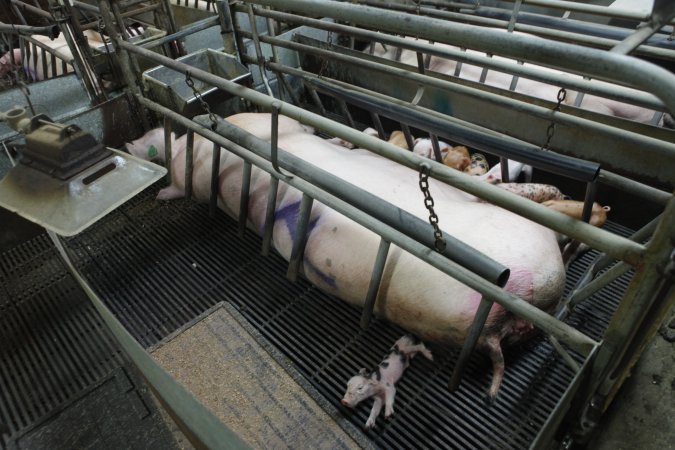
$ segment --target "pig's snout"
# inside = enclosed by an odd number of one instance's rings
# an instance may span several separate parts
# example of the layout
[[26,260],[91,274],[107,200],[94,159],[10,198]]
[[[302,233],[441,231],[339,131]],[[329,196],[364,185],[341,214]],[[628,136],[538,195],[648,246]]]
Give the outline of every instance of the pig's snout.
[[354,406],[346,399],[344,398],[340,401],[343,406],[350,407],[350,408]]

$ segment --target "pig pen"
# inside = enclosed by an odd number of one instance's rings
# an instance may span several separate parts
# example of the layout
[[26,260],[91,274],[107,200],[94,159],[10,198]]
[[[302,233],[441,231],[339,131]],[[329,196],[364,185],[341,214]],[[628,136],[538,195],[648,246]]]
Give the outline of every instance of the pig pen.
[[[447,383],[457,365],[460,349],[440,350],[434,363],[416,358],[398,386],[395,418],[389,423],[379,418],[375,430],[360,433],[370,406],[365,403],[352,412],[339,404],[347,379],[361,367],[373,367],[404,330],[376,319],[364,330],[359,325],[361,311],[325,294],[301,278],[293,284],[286,279],[287,264],[279,255],[260,256],[261,240],[248,229],[240,238],[240,224],[219,211],[210,216],[208,206],[185,199],[168,203],[154,201],[159,185],[141,194],[79,236],[65,240],[76,266],[128,331],[146,349],[164,345],[223,300],[231,304],[255,331],[256,341],[282,363],[317,401],[360,445],[387,448],[548,448],[552,440],[573,442],[573,432],[592,427],[615,386],[616,372],[601,389],[596,386],[618,348],[639,346],[668,305],[667,285],[654,287],[642,298],[628,288],[630,283],[652,284],[658,256],[638,260],[639,276],[620,262],[609,270],[621,274],[581,303],[563,321],[597,343],[591,351],[560,354],[546,333],[507,353],[506,376],[496,403],[484,406],[483,395],[490,382],[489,362],[482,354],[471,354],[458,390],[448,393]],[[17,448],[36,448],[51,435],[38,430],[64,425],[63,412],[82,407],[85,392],[101,391],[125,378],[116,368],[126,360],[44,234],[2,255],[8,326],[14,327],[3,350],[3,423],[7,425],[8,444]],[[261,91],[282,89],[286,102],[297,96],[297,105],[359,128],[383,120],[413,124],[415,129],[444,136],[442,130],[428,128],[412,111],[400,111],[384,92],[363,95],[326,79],[378,81],[408,100],[409,85],[381,82],[386,75],[366,76],[359,69],[315,59],[331,36],[304,29],[284,38],[300,52],[302,69],[322,75],[324,79],[303,78],[286,53],[268,64],[277,74],[252,71]],[[628,189],[640,199],[650,199],[649,218],[633,218],[612,200],[613,214],[602,230],[626,238],[658,214],[671,195],[613,173],[619,171],[672,191],[672,152],[648,168],[640,160],[649,158],[622,149],[617,136],[607,138],[617,151],[611,155],[580,138],[571,127],[557,127],[553,148],[561,153],[597,159],[613,170],[599,172],[605,198],[623,199],[626,193],[611,198],[610,192]],[[598,262],[600,251],[592,250],[569,267],[564,296],[568,297]],[[673,132],[596,116],[592,119],[652,134],[646,144],[670,152]],[[239,30],[240,46],[253,55],[270,49],[258,43],[275,36],[262,37],[254,30]],[[583,197],[591,190],[551,173],[535,172],[541,181],[563,183]],[[672,232],[672,203],[662,216],[657,240]],[[530,140],[540,142],[548,126],[548,118],[529,122],[539,133]],[[500,130],[499,121],[514,122],[496,107],[489,112],[493,127]],[[645,314],[630,314],[616,308],[635,306],[645,305]],[[177,124],[181,120],[142,98],[144,106],[164,113]],[[346,22],[364,21],[363,11],[354,9]],[[639,351],[629,350],[619,366],[625,368]],[[654,230],[649,226],[634,239],[643,243]],[[514,129],[513,135],[524,140],[531,131]],[[317,15],[306,2],[293,7]],[[330,47],[336,59],[349,50]],[[331,18],[334,9],[326,6],[320,14]],[[146,394],[140,391],[139,398],[153,411]],[[242,62],[254,63],[258,57],[242,55]],[[483,114],[467,120],[480,126]],[[569,410],[578,414],[562,423]],[[125,397],[119,393],[109,393],[110,398]],[[164,431],[153,434],[165,440]],[[153,445],[170,446],[163,441]]]

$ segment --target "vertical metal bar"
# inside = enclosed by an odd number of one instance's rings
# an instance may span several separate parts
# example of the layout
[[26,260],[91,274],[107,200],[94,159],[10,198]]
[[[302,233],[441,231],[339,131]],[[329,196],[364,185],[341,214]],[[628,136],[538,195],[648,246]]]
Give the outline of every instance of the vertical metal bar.
[[293,244],[287,274],[287,278],[292,281],[296,281],[303,256],[307,238],[307,234],[311,210],[312,209],[313,199],[305,193],[303,193],[300,205],[296,228],[296,233],[293,239]]
[[438,162],[443,163],[443,159],[441,154],[439,142],[438,137],[434,134],[430,133],[429,135],[431,140],[433,152],[434,152],[434,156]]
[[319,108],[321,115],[325,117],[327,113],[316,90],[309,84],[305,84],[306,88],[310,91],[310,95]]
[[[480,77],[479,82],[484,84],[489,70],[487,67],[484,67],[481,73]],[[486,55],[488,58],[492,58],[494,56],[490,53],[486,53]]]
[[[511,83],[509,87],[510,92],[511,91],[515,91],[520,77],[517,75],[513,75]],[[518,60],[517,63],[519,65],[524,65],[524,61],[520,60]]]
[[384,239],[380,239],[380,243],[378,249],[368,290],[361,315],[360,325],[362,329],[366,329],[371,321],[375,302],[383,274],[388,253],[390,246],[390,242]]
[[404,134],[405,139],[410,151],[412,151],[414,147],[414,139],[410,130],[409,126],[401,123],[401,128]]
[[[48,79],[50,78],[49,69],[47,62],[47,57],[48,59],[49,55],[53,55],[53,54],[43,49],[41,49],[40,57],[40,61],[43,72],[43,77],[44,79]],[[54,75],[56,74],[52,74],[52,76]]]
[[263,240],[261,253],[266,257],[269,253],[273,233],[275,216],[276,200],[278,189],[279,180],[270,174],[270,183],[268,192],[268,196],[264,229]]
[[507,31],[509,32],[513,32],[514,30],[518,15],[522,4],[522,0],[516,0],[514,5],[513,8],[511,16],[507,27]]
[[215,3],[219,18],[219,22],[221,29],[221,35],[225,53],[236,55],[239,59],[241,61],[237,40],[235,38],[232,17],[230,8],[229,8],[228,3],[222,0],[215,1]]
[[252,167],[251,163],[244,161],[243,166],[242,182],[239,213],[239,235],[243,237],[246,230],[246,225],[248,217],[248,209],[250,186]]
[[469,358],[477,343],[488,316],[493,304],[494,303],[482,297],[476,312],[474,319],[468,331],[465,341],[448,385],[448,389],[452,391],[456,390],[461,381],[462,374],[465,368]]
[[277,101],[272,104],[271,136],[270,145],[270,161],[272,165],[276,172],[280,174],[282,173],[278,165],[278,118],[281,106]]
[[172,133],[172,121],[168,116],[164,116],[164,135],[165,157],[165,165],[167,172],[166,177],[168,186],[172,184],[172,141],[171,137]]
[[221,148],[219,144],[214,143],[213,146],[212,158],[211,175],[210,195],[209,210],[210,217],[214,217],[217,208],[218,194],[218,187],[220,167]]
[[420,74],[424,74],[425,73],[425,69],[424,56],[422,53],[418,52],[416,53],[418,66],[418,71]]
[[342,113],[345,117],[346,118],[348,123],[351,128],[356,128],[355,124],[351,115],[348,109],[347,103],[342,99],[340,98],[336,98],[338,102],[339,107]]
[[378,114],[372,111],[370,111],[371,122],[372,122],[376,129],[378,133],[379,138],[384,140],[385,138],[385,134],[384,129],[382,123]]
[[553,336],[549,336],[550,341],[555,350],[559,353],[563,360],[575,373],[579,372],[580,368],[579,364],[574,360],[566,349],[559,343],[558,339]]
[[[283,93],[284,89],[288,94],[288,95],[295,105],[299,105],[300,101],[293,91],[290,85],[285,78],[285,74],[279,71],[275,71],[278,83],[279,93],[280,100],[284,98]],[[268,35],[272,37],[276,36],[273,19],[268,17],[267,19]],[[270,45],[272,52],[272,62],[277,63],[280,61],[278,55],[277,47],[274,45]],[[269,6],[264,8],[268,10],[272,10]]]
[[664,113],[660,111],[655,111],[654,115],[651,121],[650,120],[650,125],[657,126],[658,126],[662,119],[664,115]]
[[256,55],[256,57],[261,77],[266,88],[267,92],[269,96],[273,97],[273,93],[266,75],[265,62],[261,47],[254,15],[252,4],[248,4],[248,14]]
[[194,131],[188,129],[187,134],[185,156],[186,160],[185,167],[185,198],[189,200],[192,195],[192,184],[193,172],[194,160],[193,156],[194,142]]
[[508,165],[509,161],[508,159],[504,157],[500,157],[501,172],[502,182],[506,183],[510,182],[509,177],[509,169]]
[[581,220],[585,222],[589,222],[592,212],[593,204],[595,200],[597,189],[597,181],[588,182],[585,196],[584,205],[582,216]]
[[[454,74],[455,77],[459,77],[461,73],[463,63],[460,61],[461,62],[457,62],[455,69]],[[466,52],[467,49],[465,48],[460,47],[460,51]]]

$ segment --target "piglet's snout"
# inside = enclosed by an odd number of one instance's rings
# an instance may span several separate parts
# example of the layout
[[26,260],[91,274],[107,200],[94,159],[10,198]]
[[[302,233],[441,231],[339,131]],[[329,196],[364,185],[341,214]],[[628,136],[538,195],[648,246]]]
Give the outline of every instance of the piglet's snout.
[[353,407],[353,406],[346,398],[342,398],[344,399],[341,399],[341,404],[347,407]]

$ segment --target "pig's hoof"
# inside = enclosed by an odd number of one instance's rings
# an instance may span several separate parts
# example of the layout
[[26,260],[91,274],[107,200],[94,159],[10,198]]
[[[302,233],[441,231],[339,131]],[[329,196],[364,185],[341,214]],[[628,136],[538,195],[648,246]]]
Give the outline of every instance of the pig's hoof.
[[370,421],[369,421],[365,423],[364,429],[365,431],[369,431],[370,430],[374,427],[375,423]]
[[493,396],[488,393],[488,394],[485,395],[484,399],[483,399],[486,406],[492,406],[495,402],[496,396]]
[[389,421],[393,418],[394,414],[393,412],[389,415],[385,416],[385,420]]

